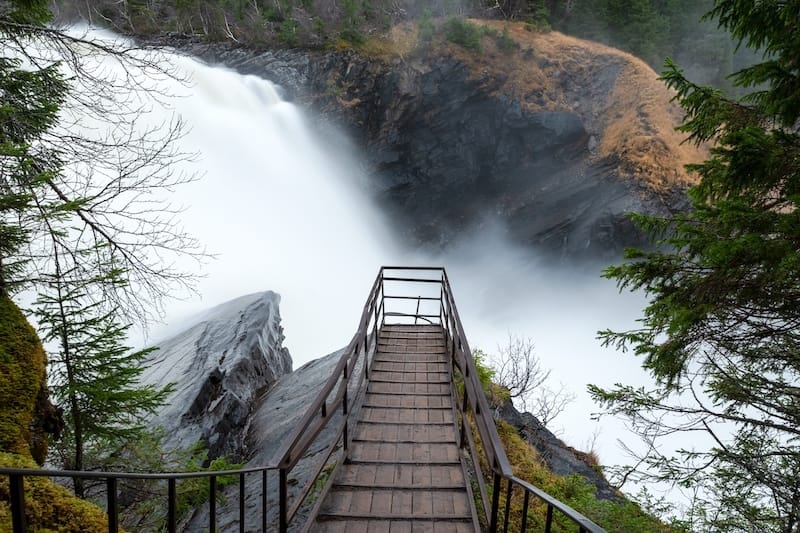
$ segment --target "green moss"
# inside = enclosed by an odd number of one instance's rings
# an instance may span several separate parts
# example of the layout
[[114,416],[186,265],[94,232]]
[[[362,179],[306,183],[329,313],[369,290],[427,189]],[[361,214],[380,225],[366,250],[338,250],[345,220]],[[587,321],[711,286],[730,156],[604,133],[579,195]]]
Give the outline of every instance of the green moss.
[[[636,503],[623,499],[616,501],[599,500],[595,496],[595,487],[580,475],[559,476],[552,473],[541,459],[535,449],[521,438],[517,429],[500,419],[496,424],[499,435],[516,476],[529,482],[582,513],[609,531],[620,533],[676,533],[680,530],[675,529],[644,512]],[[540,529],[544,527],[546,505],[533,497],[529,513],[529,523]],[[516,491],[512,497],[512,530],[518,530],[522,507],[523,491]],[[555,513],[554,531],[575,531],[575,524]],[[502,510],[505,502],[505,490],[500,496]]]
[[[21,311],[6,294],[0,293],[0,451],[30,456],[37,400],[46,384],[45,375],[46,358],[42,345],[35,331]],[[37,458],[43,459],[39,443]]]
[[[77,498],[67,489],[43,477],[26,477],[24,483],[25,489],[26,519],[30,531],[36,532],[83,533],[106,532],[108,528],[106,514],[90,502]],[[0,467],[19,468],[37,468],[37,464],[28,456],[0,452]],[[0,531],[10,531],[12,526],[10,508],[6,505],[0,505]],[[9,487],[8,478],[0,476],[0,502],[9,502]]]

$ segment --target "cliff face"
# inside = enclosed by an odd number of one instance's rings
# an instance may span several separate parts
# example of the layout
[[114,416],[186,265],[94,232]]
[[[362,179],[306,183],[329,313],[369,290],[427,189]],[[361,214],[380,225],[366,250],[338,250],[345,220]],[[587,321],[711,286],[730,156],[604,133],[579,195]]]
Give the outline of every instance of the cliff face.
[[281,297],[269,291],[238,298],[209,310],[195,320],[195,324],[177,335],[163,342],[144,364],[146,368],[141,377],[142,382],[162,387],[174,383],[174,389],[153,423],[164,428],[166,435],[165,448],[188,448],[203,439],[211,458],[227,455],[236,462],[245,456],[245,443],[254,401],[283,375],[291,372],[292,362],[287,349],[282,346],[283,336],[278,305]]
[[[461,235],[489,223],[499,223],[511,239],[563,257],[615,258],[623,246],[644,244],[639,233],[624,216],[628,211],[663,214],[684,208],[681,191],[691,182],[681,165],[699,158],[698,151],[680,145],[681,137],[673,131],[681,116],[654,72],[638,59],[613,49],[552,33],[534,34],[511,24],[505,32],[515,46],[501,50],[491,38],[483,38],[483,52],[467,50],[451,43],[434,41],[422,46],[412,26],[397,27],[377,50],[328,52],[290,51],[257,51],[220,45],[173,43],[197,56],[280,83],[289,97],[307,107],[321,127],[332,122],[347,129],[350,138],[364,153],[372,193],[406,230],[404,236],[413,243],[444,247]],[[488,20],[478,22],[497,34],[503,27]]]
[[[244,463],[245,468],[269,465],[280,446],[299,422],[338,362],[341,351],[313,361],[292,372],[292,360],[284,346],[279,310],[280,296],[270,291],[239,297],[200,314],[185,330],[159,344],[159,348],[145,364],[143,382],[163,386],[171,382],[176,387],[152,423],[164,427],[167,438],[164,443],[166,449],[189,448],[201,440],[207,445],[210,459],[226,455],[234,461]],[[290,472],[294,481],[289,488],[290,495],[294,494],[314,472],[316,455],[326,448],[338,423],[335,418],[311,446],[308,452]],[[239,518],[237,485],[223,490],[227,498],[217,509],[218,526],[224,531],[233,528]],[[245,503],[247,524],[259,523],[261,508],[260,476],[251,476],[247,482],[253,484]],[[201,530],[208,525],[208,508],[202,506],[194,511],[185,528],[190,531]],[[269,509],[277,509],[277,479],[269,478]]]

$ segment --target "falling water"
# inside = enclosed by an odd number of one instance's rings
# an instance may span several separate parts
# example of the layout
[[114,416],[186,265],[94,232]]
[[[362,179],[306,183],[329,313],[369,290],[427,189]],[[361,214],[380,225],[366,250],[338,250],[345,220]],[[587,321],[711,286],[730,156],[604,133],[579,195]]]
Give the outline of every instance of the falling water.
[[[630,327],[643,302],[639,297],[620,297],[612,284],[599,278],[599,269],[553,270],[540,266],[534,253],[503,241],[503,237],[491,231],[463,237],[457,246],[433,257],[398,245],[389,222],[356,184],[364,182],[358,154],[331,150],[329,142],[317,135],[300,108],[281,99],[279,90],[269,81],[201,63],[182,56],[170,56],[177,70],[192,79],[188,85],[169,79],[161,81],[167,109],[158,107],[142,121],[157,123],[175,112],[190,126],[179,148],[199,155],[197,161],[185,170],[199,173],[199,179],[176,191],[176,199],[187,208],[181,217],[187,230],[200,239],[216,258],[204,267],[198,286],[199,297],[168,304],[166,325],[151,332],[150,342],[183,328],[192,315],[216,304],[254,291],[273,290],[282,295],[281,310],[286,341],[296,366],[345,346],[356,328],[364,299],[381,264],[443,265],[447,268],[471,346],[491,352],[511,334],[532,339],[544,367],[553,369],[551,381],[564,383],[578,398],[555,423],[569,444],[584,447],[596,427],[589,417],[596,409],[585,390],[585,384],[645,383],[637,361],[600,347],[595,337],[597,329]],[[604,421],[597,448],[602,460],[612,463],[625,461],[614,442],[624,432],[619,423]]]

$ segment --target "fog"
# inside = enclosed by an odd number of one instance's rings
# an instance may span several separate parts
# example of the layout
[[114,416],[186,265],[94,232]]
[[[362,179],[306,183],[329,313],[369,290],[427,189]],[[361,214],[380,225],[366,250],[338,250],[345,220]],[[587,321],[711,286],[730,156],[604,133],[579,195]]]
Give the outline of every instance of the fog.
[[535,253],[505,242],[503,228],[488,224],[476,234],[461,236],[451,248],[439,254],[422,253],[396,244],[390,224],[356,185],[365,180],[358,154],[341,152],[342,143],[318,137],[298,107],[281,100],[275,87],[264,80],[202,65],[186,58],[175,58],[176,66],[192,75],[190,86],[174,86],[170,90],[181,95],[168,103],[191,127],[182,142],[185,150],[199,153],[196,163],[187,170],[202,171],[202,177],[176,193],[187,209],[182,216],[186,229],[200,239],[216,257],[205,266],[197,287],[200,296],[168,303],[165,324],[152,328],[148,343],[180,330],[194,315],[216,304],[254,291],[273,290],[280,294],[285,341],[296,367],[346,345],[355,331],[365,298],[381,265],[430,265],[446,267],[471,347],[491,353],[511,335],[532,339],[543,367],[551,369],[550,385],[564,384],[577,398],[552,426],[573,447],[587,448],[595,432],[600,432],[594,446],[605,464],[625,461],[615,441],[625,432],[619,423],[604,419],[599,426],[590,417],[597,408],[586,394],[586,384],[645,383],[644,375],[635,359],[601,347],[595,337],[598,329],[632,327],[644,301],[639,297],[619,293],[612,282],[600,278],[601,265],[582,265],[578,268],[544,266]]

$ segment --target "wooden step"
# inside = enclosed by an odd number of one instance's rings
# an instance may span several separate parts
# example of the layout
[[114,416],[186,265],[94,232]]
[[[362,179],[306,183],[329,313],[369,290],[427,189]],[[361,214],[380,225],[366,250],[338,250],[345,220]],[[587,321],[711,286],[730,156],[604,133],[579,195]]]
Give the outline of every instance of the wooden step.
[[340,486],[365,487],[375,487],[381,489],[464,489],[464,477],[462,467],[457,464],[441,465],[407,464],[348,463],[342,466],[336,484]]
[[459,448],[453,443],[410,443],[402,442],[396,443],[361,441],[356,441],[350,450],[350,459],[355,462],[371,462],[389,464],[402,464],[406,463],[421,464],[460,464]]
[[335,517],[347,519],[353,518],[366,519],[409,520],[424,519],[472,521],[466,489],[456,490],[449,489],[437,490],[388,490],[361,488],[345,488],[333,487],[321,508],[317,520]]

